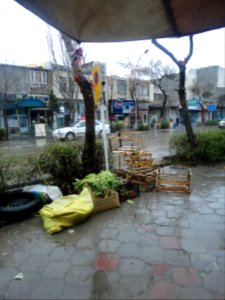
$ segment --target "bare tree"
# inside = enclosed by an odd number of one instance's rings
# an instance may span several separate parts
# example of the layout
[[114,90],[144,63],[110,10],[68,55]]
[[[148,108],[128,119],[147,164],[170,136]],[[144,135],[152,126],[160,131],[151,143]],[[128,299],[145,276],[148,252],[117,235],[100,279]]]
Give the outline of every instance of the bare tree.
[[160,113],[160,118],[165,118],[166,116],[166,106],[168,98],[167,90],[166,89],[164,84],[163,84],[165,79],[172,80],[174,80],[176,76],[175,73],[174,69],[168,65],[163,65],[163,63],[159,60],[155,61],[151,60],[148,67],[142,68],[140,71],[145,75],[149,76],[152,84],[154,85],[162,92],[163,96],[163,100],[162,107]]
[[1,106],[3,113],[3,120],[5,131],[5,136],[7,140],[9,135],[8,116],[8,108],[15,102],[10,95],[13,95],[16,89],[16,84],[19,84],[21,77],[21,75],[18,70],[14,65],[5,64],[1,64],[0,67],[0,96]]
[[76,109],[76,101],[78,98],[79,88],[73,77],[73,71],[68,53],[65,47],[62,35],[59,35],[59,47],[58,51],[54,50],[56,49],[54,45],[53,37],[49,28],[47,36],[47,41],[49,49],[51,56],[53,72],[53,85],[56,90],[60,93],[65,104],[68,108],[69,113],[69,117],[66,123],[70,123],[74,122],[75,115]]
[[141,55],[136,64],[134,64],[130,62],[124,63],[122,62],[118,64],[128,70],[127,78],[130,96],[133,101],[134,101],[135,107],[135,129],[137,129],[138,123],[138,94],[137,96],[138,85],[140,85],[143,80],[141,79],[141,75],[143,75],[141,72],[141,68],[139,63],[142,56]]
[[178,93],[180,102],[182,109],[184,121],[185,126],[188,139],[189,142],[192,148],[196,147],[196,138],[192,128],[191,122],[189,114],[188,109],[186,98],[185,82],[186,72],[186,66],[191,57],[193,53],[193,35],[189,35],[189,52],[185,59],[181,61],[176,59],[174,55],[167,49],[162,45],[155,39],[152,40],[152,43],[161,50],[172,59],[173,62],[178,66],[179,70],[179,84]]

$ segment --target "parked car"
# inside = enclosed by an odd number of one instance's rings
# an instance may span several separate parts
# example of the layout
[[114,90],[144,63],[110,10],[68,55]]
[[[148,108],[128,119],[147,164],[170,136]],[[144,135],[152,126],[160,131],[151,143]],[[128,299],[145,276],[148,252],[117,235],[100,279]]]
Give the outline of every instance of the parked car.
[[[63,140],[72,140],[77,136],[84,136],[85,134],[86,126],[86,122],[85,120],[81,120],[80,122],[74,123],[67,127],[64,127],[53,130],[52,134],[54,138],[57,138]],[[103,125],[100,121],[96,120],[95,121],[95,134],[99,136],[101,136],[103,131]],[[105,124],[105,128],[106,134],[109,134],[110,132],[110,128],[109,124]]]
[[218,122],[217,126],[219,127],[217,128],[225,128],[225,118],[223,119],[222,120]]

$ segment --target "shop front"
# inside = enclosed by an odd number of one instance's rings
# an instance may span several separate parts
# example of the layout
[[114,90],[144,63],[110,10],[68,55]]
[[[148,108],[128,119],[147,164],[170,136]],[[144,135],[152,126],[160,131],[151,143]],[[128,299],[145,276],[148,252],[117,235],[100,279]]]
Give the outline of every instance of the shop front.
[[23,134],[34,134],[35,132],[35,124],[45,124],[46,129],[47,128],[51,128],[53,120],[52,112],[46,107],[46,103],[44,100],[35,98],[31,98],[27,99],[24,99],[19,101],[16,105],[16,114],[12,115],[11,116],[12,121],[18,126],[18,131]]

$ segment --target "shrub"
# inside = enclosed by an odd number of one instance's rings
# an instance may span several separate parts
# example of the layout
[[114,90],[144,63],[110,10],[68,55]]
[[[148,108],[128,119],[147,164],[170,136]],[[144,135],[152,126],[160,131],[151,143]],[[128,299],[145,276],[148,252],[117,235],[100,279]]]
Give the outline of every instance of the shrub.
[[216,131],[204,132],[200,132],[196,134],[196,138],[197,144],[196,148],[192,149],[188,141],[186,134],[181,134],[175,135],[171,138],[170,143],[170,147],[176,151],[176,155],[178,160],[184,162],[193,164],[197,164],[199,162],[205,162],[210,163],[221,162],[225,160],[225,131],[220,131],[214,130]]
[[216,126],[217,124],[220,120],[218,119],[214,119],[210,120],[207,120],[205,123],[206,126]]
[[111,130],[112,132],[121,131],[124,127],[125,126],[123,121],[119,121],[118,123],[113,123],[111,126]]
[[168,129],[170,126],[170,121],[166,120],[162,120],[161,122],[160,120],[160,128],[163,129]]
[[[82,143],[72,142],[67,142],[63,143],[54,143],[47,146],[46,147],[39,156],[39,164],[42,174],[48,174],[52,177],[52,182],[60,188],[63,194],[70,194],[75,192],[73,182],[77,179],[82,179],[84,174],[82,166],[82,159],[83,147]],[[96,151],[95,158],[96,166],[95,168],[96,172],[100,172],[104,167],[104,163],[103,146],[101,140],[96,140]]]
[[63,143],[54,143],[46,146],[39,156],[39,164],[42,174],[49,174],[52,178],[53,184],[57,185],[61,190],[63,194],[73,193],[73,181],[77,178],[82,178],[82,148],[81,144],[76,143],[72,142],[67,142]]
[[142,130],[141,131],[143,130],[144,131],[149,129],[149,125],[146,125],[142,123],[138,125],[138,130]]

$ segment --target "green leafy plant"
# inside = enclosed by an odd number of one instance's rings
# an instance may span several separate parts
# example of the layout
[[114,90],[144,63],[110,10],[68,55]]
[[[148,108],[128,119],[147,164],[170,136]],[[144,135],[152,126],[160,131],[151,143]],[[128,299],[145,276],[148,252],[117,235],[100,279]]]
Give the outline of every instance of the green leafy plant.
[[117,192],[119,185],[119,180],[117,176],[118,175],[116,175],[110,171],[101,171],[100,173],[96,174],[93,173],[89,174],[82,179],[81,180],[77,179],[74,183],[75,190],[79,193],[84,187],[88,187],[95,193],[97,197],[103,197],[107,195],[110,191],[111,190],[116,190]]

